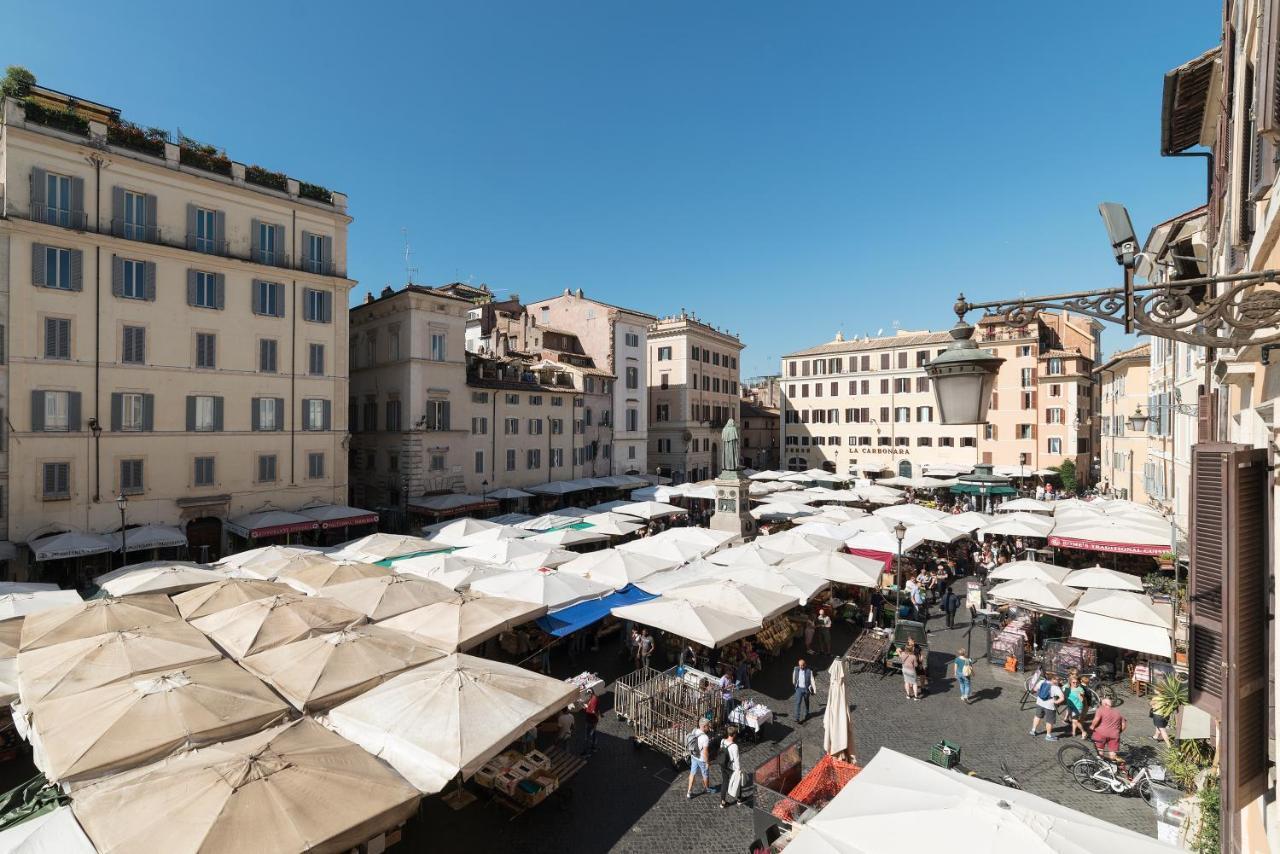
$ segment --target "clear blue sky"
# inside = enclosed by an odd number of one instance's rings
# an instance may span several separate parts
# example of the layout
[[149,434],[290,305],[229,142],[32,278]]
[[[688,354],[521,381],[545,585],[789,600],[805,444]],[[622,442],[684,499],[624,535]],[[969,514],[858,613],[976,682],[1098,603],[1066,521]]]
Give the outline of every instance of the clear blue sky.
[[[536,299],[568,287],[658,315],[686,308],[743,336],[743,374],[776,372],[779,354],[845,335],[951,325],[950,304],[961,289],[972,299],[1106,286],[1118,280],[1095,206],[1104,199],[1126,202],[1138,231],[1204,200],[1203,160],[1158,157],[1162,73],[1215,44],[1220,28],[1220,4],[1206,0],[1090,0],[1081,3],[627,2],[620,0],[420,3],[123,3],[106,12],[100,3],[0,0],[8,53],[0,62],[27,65],[47,85],[119,107],[135,122],[172,128],[225,148],[233,159],[274,168],[349,193],[353,216],[348,270],[362,284],[353,297],[405,280],[402,229],[408,229],[419,282],[471,281]],[[1107,349],[1122,342],[1108,329]]]

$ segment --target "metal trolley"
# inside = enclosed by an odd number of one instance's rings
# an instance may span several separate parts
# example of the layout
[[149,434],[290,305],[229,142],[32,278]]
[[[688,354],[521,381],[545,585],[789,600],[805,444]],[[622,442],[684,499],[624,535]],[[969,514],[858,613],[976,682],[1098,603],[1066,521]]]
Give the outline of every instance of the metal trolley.
[[710,721],[714,730],[719,730],[724,722],[724,701],[714,683],[703,688],[701,678],[680,668],[674,668],[660,673],[642,670],[618,682],[626,688],[615,696],[619,716],[630,721],[635,731],[634,742],[652,747],[667,755],[675,768],[687,761],[689,755],[685,739],[704,720]]
[[613,687],[614,697],[614,711],[619,719],[634,722],[638,719],[640,706],[654,691],[662,678],[663,674],[653,668],[645,667],[617,679]]

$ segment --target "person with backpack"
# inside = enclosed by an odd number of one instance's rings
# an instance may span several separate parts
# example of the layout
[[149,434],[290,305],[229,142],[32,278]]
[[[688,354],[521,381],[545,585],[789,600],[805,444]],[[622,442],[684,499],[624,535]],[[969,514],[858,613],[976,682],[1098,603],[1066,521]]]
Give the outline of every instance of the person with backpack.
[[973,660],[967,657],[965,648],[960,648],[953,662],[961,700],[966,704],[970,703],[971,685],[971,679],[973,675]]
[[742,779],[739,746],[737,742],[738,727],[734,726],[729,726],[720,747],[721,781],[721,796],[720,807],[723,808],[740,802]]
[[1045,725],[1045,741],[1055,741],[1059,738],[1052,732],[1056,723],[1058,706],[1065,702],[1065,695],[1059,684],[1059,676],[1052,675],[1047,678],[1041,679],[1036,688],[1036,709],[1030,733],[1033,737],[1038,735],[1039,724],[1042,720]]
[[685,745],[690,758],[690,770],[686,796],[688,800],[693,797],[692,788],[696,777],[701,776],[703,784],[703,792],[711,791],[709,780],[709,738],[710,722],[704,719],[699,725],[686,736]]

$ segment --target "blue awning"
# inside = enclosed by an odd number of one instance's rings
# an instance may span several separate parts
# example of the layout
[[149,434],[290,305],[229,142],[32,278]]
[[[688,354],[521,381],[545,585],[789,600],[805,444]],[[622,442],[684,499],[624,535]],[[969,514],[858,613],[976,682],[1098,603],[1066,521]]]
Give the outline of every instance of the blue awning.
[[544,631],[556,637],[562,637],[600,621],[609,614],[612,608],[646,601],[657,597],[629,584],[621,590],[599,599],[583,602],[538,618],[537,623]]

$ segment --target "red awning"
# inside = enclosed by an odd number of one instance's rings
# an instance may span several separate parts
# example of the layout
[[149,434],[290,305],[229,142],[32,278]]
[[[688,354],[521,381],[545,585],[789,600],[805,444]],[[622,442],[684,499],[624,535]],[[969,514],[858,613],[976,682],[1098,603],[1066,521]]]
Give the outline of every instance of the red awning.
[[1169,552],[1169,545],[1159,545],[1096,541],[1057,536],[1049,536],[1048,541],[1050,546],[1109,553],[1142,555],[1147,556],[1156,556]]
[[319,523],[313,521],[303,522],[249,529],[248,534],[249,538],[260,538],[277,536],[314,530],[320,527]]

